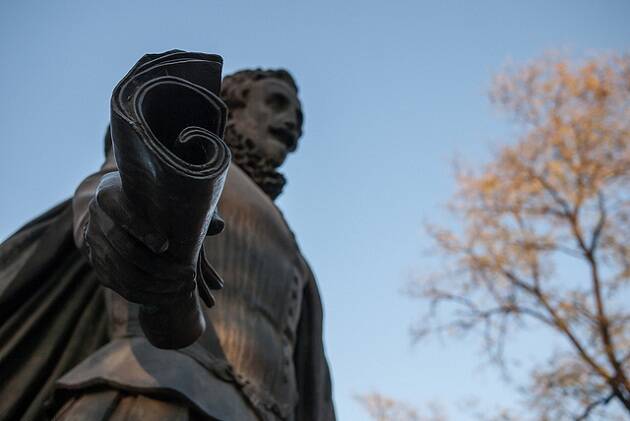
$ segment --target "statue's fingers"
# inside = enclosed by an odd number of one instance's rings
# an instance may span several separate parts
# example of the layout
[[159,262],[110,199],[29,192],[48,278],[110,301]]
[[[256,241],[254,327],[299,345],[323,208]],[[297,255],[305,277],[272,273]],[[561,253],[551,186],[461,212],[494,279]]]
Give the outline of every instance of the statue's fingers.
[[173,282],[167,284],[163,282],[156,282],[136,267],[126,262],[120,260],[115,251],[108,249],[106,245],[97,242],[92,244],[93,252],[92,264],[99,281],[105,286],[115,291],[129,301],[137,303],[158,305],[167,304],[174,299],[191,294],[194,290],[194,285],[186,288]]
[[134,214],[126,203],[120,179],[120,174],[116,171],[107,174],[103,176],[97,189],[95,199],[96,205],[120,226],[128,232],[139,241],[144,244],[155,253],[162,253],[166,251],[168,247],[168,238],[153,227],[146,219]]
[[215,304],[215,300],[201,272],[198,273],[199,278],[197,284],[200,297],[205,304],[208,308],[212,308]]
[[105,213],[98,209],[93,209],[90,223],[93,229],[98,229],[107,240],[110,245],[126,260],[137,266],[144,271],[159,279],[176,280],[185,281],[194,279],[195,273],[195,268],[179,264],[170,260],[164,255],[157,255],[134,237],[129,234],[129,232],[118,225]]
[[121,228],[114,224],[108,216],[96,210],[94,216],[90,221],[86,238],[92,254],[95,255],[94,244],[101,247],[100,253],[106,254],[111,253],[119,264],[127,263],[141,271],[144,278],[150,278],[155,283],[157,288],[161,288],[156,284],[163,283],[167,285],[188,284],[194,289],[195,268],[178,264],[169,260],[164,256],[157,256],[151,251]]
[[225,226],[225,222],[221,216],[218,211],[218,209],[215,209],[208,230],[207,235],[216,235],[220,233],[224,230]]
[[210,289],[215,290],[222,289],[224,285],[224,282],[220,276],[208,261],[206,257],[205,249],[206,248],[202,246],[200,254],[198,261],[198,272],[203,274],[203,278]]

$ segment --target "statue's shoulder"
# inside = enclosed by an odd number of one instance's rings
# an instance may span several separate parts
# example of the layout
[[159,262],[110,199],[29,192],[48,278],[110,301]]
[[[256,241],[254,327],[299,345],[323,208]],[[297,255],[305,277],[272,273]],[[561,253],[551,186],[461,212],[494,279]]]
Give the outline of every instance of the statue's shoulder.
[[285,221],[282,214],[274,203],[252,179],[242,170],[238,166],[233,164],[229,169],[223,193],[220,202],[220,210],[228,220],[230,213],[244,213],[257,220],[261,219],[273,224],[286,225]]
[[276,240],[285,247],[299,252],[295,237],[281,211],[270,198],[245,172],[235,165],[231,165],[221,199],[219,203],[219,209],[228,226],[259,230],[259,234],[266,236],[268,240]]
[[264,202],[267,197],[264,193],[255,183],[240,167],[233,163],[232,163],[229,168],[226,181],[221,200],[225,202],[242,202],[243,200],[250,201],[259,201]]

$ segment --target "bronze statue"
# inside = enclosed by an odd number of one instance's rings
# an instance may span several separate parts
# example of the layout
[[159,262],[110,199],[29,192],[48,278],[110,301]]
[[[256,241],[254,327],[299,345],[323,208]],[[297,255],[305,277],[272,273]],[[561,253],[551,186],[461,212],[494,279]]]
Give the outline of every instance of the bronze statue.
[[[329,372],[322,346],[322,310],[315,280],[274,200],[281,192],[286,180],[277,170],[288,154],[296,149],[303,119],[294,79],[284,70],[245,70],[226,77],[219,93],[230,112],[226,123],[223,103],[218,99],[221,57],[176,51],[145,56],[119,85],[112,100],[112,130],[106,135],[106,160],[100,171],[85,179],[71,201],[64,202],[22,228],[0,247],[0,419],[37,419],[54,414],[60,419],[120,419],[334,420]],[[231,150],[232,163],[228,171],[221,142],[222,138]],[[199,298],[207,305],[204,309],[198,306]]]

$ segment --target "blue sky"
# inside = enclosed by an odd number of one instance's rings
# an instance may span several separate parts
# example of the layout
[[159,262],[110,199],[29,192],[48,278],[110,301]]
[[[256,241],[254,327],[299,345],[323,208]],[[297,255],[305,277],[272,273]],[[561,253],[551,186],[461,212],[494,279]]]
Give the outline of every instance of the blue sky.
[[[433,340],[412,346],[408,333],[410,325],[423,310],[422,303],[407,300],[399,291],[411,277],[428,271],[434,262],[422,256],[429,244],[421,228],[424,220],[448,222],[442,206],[453,189],[451,159],[456,155],[477,163],[486,158],[489,146],[507,140],[513,131],[504,118],[490,107],[485,94],[492,76],[509,57],[519,63],[539,56],[549,49],[565,49],[578,54],[601,51],[627,51],[630,46],[630,3],[623,1],[461,1],[213,1],[23,1],[0,4],[0,124],[1,132],[0,161],[0,238],[5,238],[20,225],[71,194],[78,183],[102,163],[102,137],[109,117],[109,98],[113,87],[142,54],[175,48],[218,53],[224,56],[226,73],[247,67],[286,67],[297,78],[305,114],[305,134],[297,152],[283,168],[290,182],[279,202],[319,280],[325,308],[325,342],[333,373],[335,399],[340,420],[366,419],[352,395],[377,390],[419,405],[428,400],[441,401],[458,420],[472,419],[471,411],[460,403],[475,396],[485,408],[515,403],[518,395],[493,370],[483,369],[478,340]],[[515,344],[524,359],[537,355],[538,347],[529,339]]]

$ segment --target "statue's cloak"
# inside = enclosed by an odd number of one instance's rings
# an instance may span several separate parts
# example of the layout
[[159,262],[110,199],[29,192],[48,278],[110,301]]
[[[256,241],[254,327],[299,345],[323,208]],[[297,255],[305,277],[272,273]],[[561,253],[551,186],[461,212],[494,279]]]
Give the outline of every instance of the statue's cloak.
[[73,217],[71,201],[67,200],[28,223],[0,245],[0,420],[44,418],[45,412],[44,403],[53,391],[55,380],[80,362],[108,341],[108,325],[103,294],[92,269],[74,244],[72,232]]

